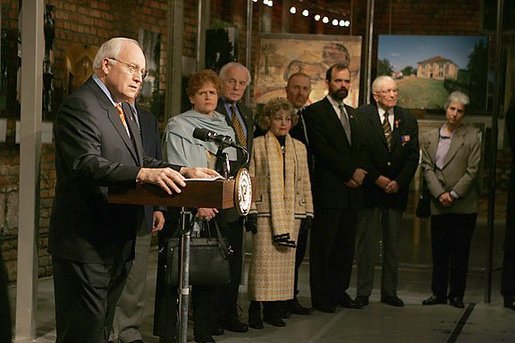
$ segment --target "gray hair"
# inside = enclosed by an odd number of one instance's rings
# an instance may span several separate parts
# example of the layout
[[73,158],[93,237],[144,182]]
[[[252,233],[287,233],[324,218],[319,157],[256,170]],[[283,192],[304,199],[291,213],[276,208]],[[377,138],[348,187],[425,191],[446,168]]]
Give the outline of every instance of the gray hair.
[[452,102],[456,102],[462,104],[465,108],[468,104],[469,106],[470,101],[468,96],[462,92],[458,91],[453,91],[448,97],[443,109],[447,110],[449,106]]
[[395,82],[395,81],[392,77],[385,75],[381,75],[383,76],[379,76],[373,81],[372,86],[372,93],[375,93],[379,91],[381,89],[379,89],[385,81],[391,81]]
[[132,39],[123,37],[115,37],[103,43],[99,49],[93,61],[93,69],[96,70],[100,69],[102,65],[102,61],[107,58],[117,58],[118,55],[124,44],[128,43],[132,43],[136,45],[141,48],[137,40]]
[[219,73],[219,77],[223,80],[226,80],[226,74],[229,69],[233,67],[235,67],[243,69],[246,71],[248,79],[247,86],[250,85],[251,81],[251,76],[249,70],[242,64],[238,62],[228,62],[228,63],[224,65],[221,69]]

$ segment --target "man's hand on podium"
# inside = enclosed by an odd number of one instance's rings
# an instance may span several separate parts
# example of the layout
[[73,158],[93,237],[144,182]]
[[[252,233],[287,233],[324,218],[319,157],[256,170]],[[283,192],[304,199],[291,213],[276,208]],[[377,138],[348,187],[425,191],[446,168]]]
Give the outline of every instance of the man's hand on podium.
[[141,168],[136,178],[137,183],[148,183],[157,185],[163,189],[167,194],[171,195],[174,193],[181,193],[181,188],[186,186],[185,180],[185,176],[191,178],[209,178],[219,176],[219,175],[216,171],[206,168],[200,168],[182,167],[179,172],[169,168]]
[[200,168],[182,167],[180,171],[180,173],[184,176],[188,178],[213,178],[219,176],[220,176],[220,174],[214,170],[207,168]]
[[180,193],[181,191],[180,187],[184,187],[186,184],[184,180],[184,176],[180,173],[170,168],[141,168],[135,180],[139,183],[148,183],[157,185],[170,195],[174,193]]

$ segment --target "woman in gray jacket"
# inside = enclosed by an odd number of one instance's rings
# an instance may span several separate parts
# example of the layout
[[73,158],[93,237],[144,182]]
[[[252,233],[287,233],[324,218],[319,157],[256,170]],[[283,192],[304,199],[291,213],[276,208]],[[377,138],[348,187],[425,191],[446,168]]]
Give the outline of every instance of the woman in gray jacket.
[[[451,305],[458,308],[464,308],[463,299],[466,283],[470,245],[477,218],[479,197],[478,176],[480,160],[480,132],[475,128],[462,123],[469,100],[468,96],[457,91],[450,94],[445,105],[446,117],[446,123],[440,128],[429,132],[423,136],[421,144],[422,156],[421,167],[431,195],[431,232],[433,269],[431,289],[434,295],[423,301],[423,305],[446,304],[448,299]],[[447,294],[448,284],[450,288]]]

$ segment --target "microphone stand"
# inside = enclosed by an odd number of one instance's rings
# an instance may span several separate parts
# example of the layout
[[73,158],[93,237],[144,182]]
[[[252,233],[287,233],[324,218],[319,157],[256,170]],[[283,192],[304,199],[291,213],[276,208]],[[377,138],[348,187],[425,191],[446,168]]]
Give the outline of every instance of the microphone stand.
[[[180,266],[179,285],[178,289],[179,297],[179,309],[177,325],[178,343],[187,343],[188,319],[188,311],[191,294],[190,275],[190,261],[191,239],[191,230],[193,226],[191,224],[194,219],[194,211],[181,206],[179,227],[181,231],[180,241],[181,247]],[[215,169],[220,172],[225,179],[228,179],[230,175],[230,165],[227,153],[223,152],[227,147],[232,146],[241,151],[245,157],[245,162],[243,166],[248,164],[250,157],[246,148],[239,145],[222,142],[219,145],[216,155]]]

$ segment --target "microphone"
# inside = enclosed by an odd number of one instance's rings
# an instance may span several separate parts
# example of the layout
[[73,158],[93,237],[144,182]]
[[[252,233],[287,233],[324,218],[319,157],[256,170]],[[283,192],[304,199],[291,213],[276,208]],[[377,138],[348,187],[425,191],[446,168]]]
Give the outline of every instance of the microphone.
[[222,135],[208,129],[202,128],[195,128],[193,132],[193,137],[200,140],[209,142],[213,142],[219,145],[229,147],[233,147],[238,149],[243,148],[234,142],[230,136]]
[[228,147],[232,147],[240,150],[243,154],[245,160],[244,165],[246,165],[249,163],[250,157],[248,152],[246,148],[240,145],[233,141],[233,140],[230,136],[222,135],[208,129],[202,128],[195,128],[193,132],[193,137],[202,141],[214,142],[219,145],[219,149],[220,151]]

